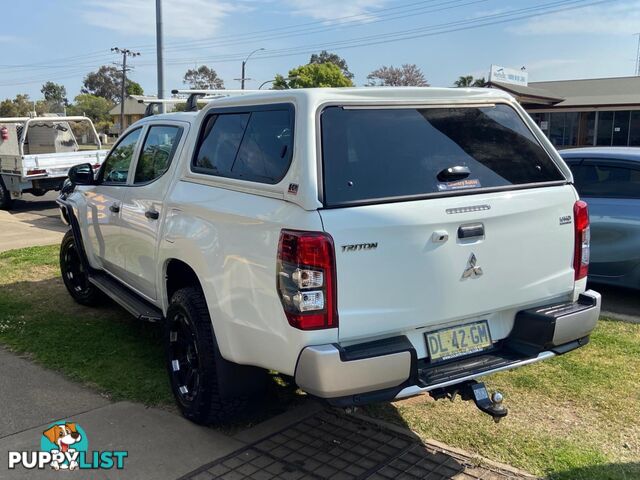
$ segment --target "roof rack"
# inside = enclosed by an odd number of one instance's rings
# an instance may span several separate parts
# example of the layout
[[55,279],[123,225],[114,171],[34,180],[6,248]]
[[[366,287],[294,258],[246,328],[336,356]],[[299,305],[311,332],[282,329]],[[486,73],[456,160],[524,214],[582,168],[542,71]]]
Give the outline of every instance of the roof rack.
[[257,93],[263,93],[274,92],[271,90],[238,90],[216,89],[174,89],[171,93],[175,95],[178,94],[189,95],[186,101],[186,111],[197,111],[197,103],[199,99],[212,99],[237,95],[241,95]]
[[142,104],[146,104],[144,115],[145,118],[151,116],[155,115],[159,113],[155,108],[163,104],[170,104],[183,103],[185,99],[175,98],[170,99],[137,99],[138,103]]

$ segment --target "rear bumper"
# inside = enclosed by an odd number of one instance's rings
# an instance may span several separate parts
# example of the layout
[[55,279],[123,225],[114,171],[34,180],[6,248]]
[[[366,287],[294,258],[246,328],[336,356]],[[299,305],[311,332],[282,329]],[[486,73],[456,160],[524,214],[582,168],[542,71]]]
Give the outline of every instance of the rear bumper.
[[600,312],[601,297],[599,293],[590,290],[581,295],[576,303],[555,304],[522,311],[517,314],[511,335],[497,344],[494,349],[480,354],[436,365],[430,363],[429,358],[417,360],[415,349],[405,335],[346,347],[335,344],[305,347],[300,354],[295,373],[296,383],[304,390],[313,395],[327,399],[333,404],[342,406],[362,404],[405,397],[449,386],[485,375],[526,365],[571,351],[588,343],[588,336],[596,325]]

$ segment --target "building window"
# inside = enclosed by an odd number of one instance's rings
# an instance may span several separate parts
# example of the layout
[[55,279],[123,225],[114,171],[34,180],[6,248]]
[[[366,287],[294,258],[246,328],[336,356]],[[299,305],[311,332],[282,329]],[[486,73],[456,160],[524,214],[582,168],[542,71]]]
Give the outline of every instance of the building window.
[[596,146],[611,146],[612,140],[613,121],[614,117],[614,112],[610,111],[603,111],[598,113],[598,120],[597,133]]
[[596,112],[581,112],[580,117],[579,136],[577,146],[590,146],[594,145],[595,136],[596,118]]
[[549,138],[554,146],[559,147],[563,147],[576,146],[578,138],[578,124],[579,112],[555,112],[550,114],[550,123],[548,133]]
[[640,146],[640,110],[631,112],[630,119],[629,146]]
[[549,133],[549,115],[551,114],[544,112],[546,113],[533,113],[531,116],[534,121],[547,137]]
[[613,130],[612,145],[615,146],[627,146],[629,139],[629,133],[630,111],[616,111],[614,114]]

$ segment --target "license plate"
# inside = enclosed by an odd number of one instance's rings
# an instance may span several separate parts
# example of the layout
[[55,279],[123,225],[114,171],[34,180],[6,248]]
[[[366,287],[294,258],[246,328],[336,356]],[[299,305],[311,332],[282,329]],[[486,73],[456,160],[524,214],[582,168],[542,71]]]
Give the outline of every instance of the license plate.
[[488,323],[486,320],[463,325],[447,328],[433,332],[425,333],[426,340],[430,357],[432,362],[448,360],[482,351],[491,348],[492,344]]

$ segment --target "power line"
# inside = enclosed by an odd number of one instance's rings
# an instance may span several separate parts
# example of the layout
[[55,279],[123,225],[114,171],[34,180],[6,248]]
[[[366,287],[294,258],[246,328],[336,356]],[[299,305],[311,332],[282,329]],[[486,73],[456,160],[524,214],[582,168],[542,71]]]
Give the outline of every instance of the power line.
[[[286,26],[281,26],[250,32],[235,34],[217,35],[208,39],[179,41],[170,43],[174,46],[187,45],[199,42],[205,42],[213,40],[240,38],[266,33],[302,28],[317,25],[327,25],[328,22],[338,22],[342,24],[346,21],[355,21],[360,22],[371,19],[370,17],[383,13],[396,10],[404,10],[413,6],[433,3],[438,0],[423,0],[397,6],[375,9],[365,13],[355,14],[339,17],[335,17],[327,19]],[[141,44],[133,47],[143,50],[145,47],[152,48],[153,44]]]
[[[434,4],[437,0],[425,0],[406,5],[377,10],[368,14],[361,14],[335,18],[330,21],[339,23],[328,26],[326,21],[312,22],[286,27],[268,29],[261,32],[296,29],[289,32],[272,35],[259,35],[260,31],[254,33],[226,35],[216,37],[215,41],[208,39],[178,42],[167,42],[164,51],[174,51],[191,50],[195,48],[200,48],[249,44],[259,40],[271,40],[318,33],[334,30],[353,27],[352,23],[360,23],[364,26],[374,23],[385,22],[456,8],[487,2],[489,0],[473,0],[464,2],[464,0],[449,0]],[[5,65],[3,69],[43,70],[64,68],[68,65],[74,67],[79,65],[74,62],[69,64],[45,65],[35,64],[13,65]],[[383,18],[377,18],[363,23],[363,17],[375,16],[382,11],[401,10]],[[303,27],[306,25],[321,25],[312,30]],[[96,64],[92,63],[84,66],[90,68]],[[418,8],[408,8],[416,5],[423,5]],[[95,58],[105,58],[103,54]],[[443,6],[443,8],[433,8]],[[67,57],[72,59],[77,57]]]
[[[280,49],[269,49],[267,53],[256,55],[256,58],[263,59],[275,58],[296,55],[313,52],[322,49],[342,49],[371,46],[381,44],[426,37],[511,22],[554,13],[571,10],[608,2],[608,0],[600,0],[584,3],[588,0],[566,0],[552,2],[534,7],[530,7],[468,19],[448,22],[392,32],[348,39],[339,41],[303,45],[295,47]],[[235,53],[201,59],[208,62],[224,63],[241,59],[243,54]],[[179,65],[192,63],[179,59],[169,59],[166,64]]]
[[169,51],[178,51],[191,50],[195,48],[218,47],[246,44],[253,44],[264,41],[289,38],[299,36],[305,36],[324,32],[374,24],[393,21],[416,16],[487,2],[489,0],[473,0],[469,1],[459,0],[447,0],[433,5],[425,6],[380,17],[374,17],[366,22],[359,19],[335,23],[328,26],[325,21],[319,26],[312,28],[305,27],[289,28],[284,32],[272,34],[246,35],[233,35],[228,38],[220,37],[213,39],[184,42],[178,45],[173,44],[165,49]]
[[[269,53],[256,56],[264,59],[308,53],[308,49],[337,48],[341,49],[372,45],[380,43],[353,45],[353,41],[362,42],[370,41],[376,38],[389,38],[389,41],[401,41],[407,39],[429,36],[434,29],[443,29],[443,31],[435,34],[448,33],[446,29],[456,25],[471,25],[470,28],[477,28],[485,25],[473,25],[474,22],[484,21],[523,14],[528,11],[539,11],[550,7],[568,5],[575,5],[577,9],[603,2],[593,2],[582,5],[586,0],[575,0],[571,1],[559,1],[531,7],[470,19],[433,25],[383,34],[387,37],[377,35],[354,38],[335,42],[301,46],[285,49],[275,49],[269,48]],[[429,1],[415,2],[407,5],[375,10],[371,15],[384,11],[397,10],[394,15],[406,13],[408,7],[429,3],[430,10],[426,13],[471,5],[485,0],[471,0],[464,4],[450,5],[461,0],[453,0],[433,5],[434,0]],[[229,61],[240,61],[247,52],[239,52],[233,54],[217,55],[209,58],[205,61],[225,63]],[[288,36],[306,35],[310,33],[319,33],[326,30],[341,27],[336,25],[322,28],[316,32],[291,32],[284,35]],[[167,64],[178,65],[190,65],[193,60],[174,59],[167,59]],[[236,44],[250,43],[245,39],[234,42],[230,42],[214,44],[211,46],[228,46]],[[363,14],[344,17],[335,17],[334,22],[346,19],[361,19]],[[298,28],[304,25],[326,24],[326,22],[309,22],[298,26],[282,27],[284,29]],[[425,33],[416,37],[398,38],[394,37],[411,35],[413,33]],[[369,24],[388,20],[384,18],[367,22]],[[547,12],[541,12],[540,15],[565,10],[558,9]],[[509,20],[513,21],[528,18],[523,16]],[[59,65],[53,69],[65,69],[65,65]],[[95,64],[86,64],[87,68],[95,67]],[[278,31],[277,27],[264,31]],[[283,33],[272,38],[283,38]],[[234,38],[239,35],[228,35],[227,38]],[[195,42],[180,42],[185,45]],[[140,66],[153,65],[151,64],[140,64]],[[71,67],[78,67],[74,63]],[[445,8],[433,8],[443,6]],[[389,20],[398,19],[394,17]]]
[[[268,53],[256,55],[257,59],[267,59],[299,55],[307,53],[312,53],[320,49],[330,48],[339,50],[364,47],[415,39],[478,28],[517,21],[564,11],[574,10],[604,3],[610,3],[611,0],[588,1],[584,0],[565,0],[552,2],[532,7],[524,8],[462,20],[447,22],[381,34],[358,37],[338,41],[303,45],[291,48],[275,49],[269,49]],[[246,54],[244,51],[233,54],[229,54],[200,59],[200,61],[222,63],[235,62],[243,59]],[[191,65],[192,60],[173,59],[165,61],[168,65]],[[154,63],[140,63],[139,67],[155,65]],[[22,82],[24,84],[37,82]]]

